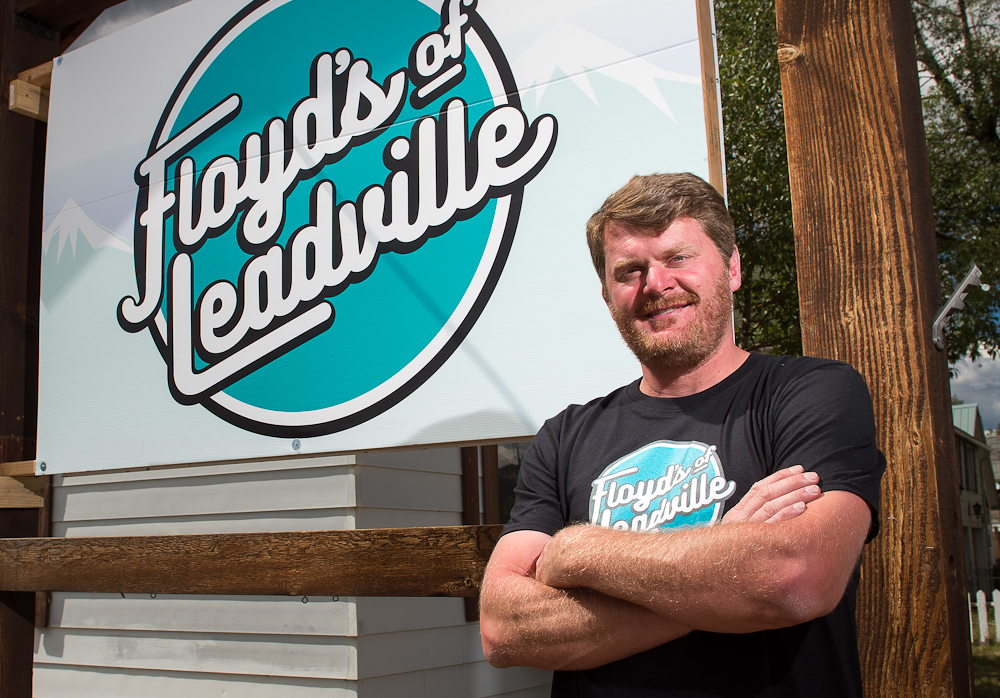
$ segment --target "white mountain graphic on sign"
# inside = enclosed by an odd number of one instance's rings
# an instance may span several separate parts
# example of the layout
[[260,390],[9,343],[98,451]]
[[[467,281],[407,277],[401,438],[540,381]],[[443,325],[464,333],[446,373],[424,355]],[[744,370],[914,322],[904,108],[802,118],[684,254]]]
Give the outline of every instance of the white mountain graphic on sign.
[[132,252],[132,246],[118,234],[93,221],[72,199],[68,199],[61,211],[43,233],[43,256],[47,255],[53,239],[58,238],[56,261],[60,259],[68,240],[73,256],[76,257],[78,236],[82,234],[91,248],[95,250],[101,247],[110,247],[126,252]]
[[664,70],[633,54],[575,25],[563,20],[555,23],[511,64],[514,73],[522,84],[522,89],[537,85],[535,96],[537,107],[546,88],[559,69],[596,104],[598,100],[589,79],[589,73],[595,70],[635,89],[669,118],[675,120],[655,81],[659,79],[694,84],[702,83],[699,77]]

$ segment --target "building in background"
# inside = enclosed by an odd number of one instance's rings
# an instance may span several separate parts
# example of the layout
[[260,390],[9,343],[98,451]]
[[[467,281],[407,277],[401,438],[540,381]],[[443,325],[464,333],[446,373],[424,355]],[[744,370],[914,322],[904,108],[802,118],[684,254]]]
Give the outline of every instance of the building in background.
[[991,459],[991,450],[982,426],[982,420],[976,403],[952,405],[957,467],[959,471],[960,491],[960,509],[962,521],[966,579],[969,591],[993,589],[995,584],[994,568],[996,560],[992,520],[996,517],[991,514],[1000,507]]

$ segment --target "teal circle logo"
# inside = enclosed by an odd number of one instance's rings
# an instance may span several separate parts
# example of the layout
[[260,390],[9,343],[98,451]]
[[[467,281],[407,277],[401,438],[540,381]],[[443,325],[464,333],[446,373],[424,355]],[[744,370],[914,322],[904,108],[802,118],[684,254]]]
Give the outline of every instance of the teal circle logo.
[[698,442],[676,442],[664,440],[651,443],[609,465],[593,482],[590,506],[591,523],[618,530],[649,531],[711,525],[722,518],[725,501],[735,492],[736,483],[726,478],[715,447]]
[[124,297],[118,307],[119,324],[129,332],[148,330],[166,362],[170,392],[180,404],[200,404],[242,429],[275,436],[318,436],[350,428],[383,412],[413,392],[448,359],[476,322],[498,281],[513,240],[525,185],[543,168],[556,144],[556,120],[549,114],[528,122],[505,56],[471,0],[445,0],[438,13],[416,0],[382,3],[331,3],[326,0],[264,0],[250,4],[219,31],[194,61],[172,94],[135,176],[139,188],[135,227],[136,297]]

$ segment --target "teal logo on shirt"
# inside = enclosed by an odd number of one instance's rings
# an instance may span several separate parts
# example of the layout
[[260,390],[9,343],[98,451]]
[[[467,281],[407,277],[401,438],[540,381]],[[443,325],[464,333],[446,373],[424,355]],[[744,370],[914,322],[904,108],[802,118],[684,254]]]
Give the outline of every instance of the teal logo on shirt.
[[136,168],[135,264],[138,293],[120,300],[118,323],[129,332],[149,331],[167,366],[167,382],[173,398],[183,404],[199,404],[243,429],[273,436],[320,436],[358,425],[403,400],[439,369],[473,327],[497,284],[513,241],[525,185],[543,168],[554,148],[557,122],[550,114],[528,121],[505,56],[471,0],[445,0],[437,13],[416,0],[338,3],[327,0],[260,0],[250,3],[209,42],[185,74],[166,107],[144,160]]
[[663,440],[649,444],[609,465],[593,482],[590,506],[590,522],[613,529],[639,531],[710,525],[721,519],[724,503],[735,491],[736,483],[726,478],[715,447],[698,442],[676,442]]

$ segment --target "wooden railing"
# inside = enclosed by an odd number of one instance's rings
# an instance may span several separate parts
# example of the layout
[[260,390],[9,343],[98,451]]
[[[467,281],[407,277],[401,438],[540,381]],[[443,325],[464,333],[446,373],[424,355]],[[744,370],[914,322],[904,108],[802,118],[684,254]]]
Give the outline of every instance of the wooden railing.
[[68,592],[121,593],[260,595],[420,596],[476,597],[485,567],[502,527],[500,525],[276,533],[180,535],[99,538],[0,538],[0,592],[64,591]]

